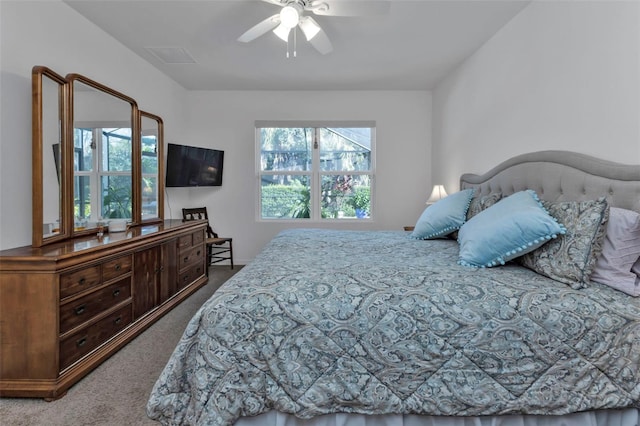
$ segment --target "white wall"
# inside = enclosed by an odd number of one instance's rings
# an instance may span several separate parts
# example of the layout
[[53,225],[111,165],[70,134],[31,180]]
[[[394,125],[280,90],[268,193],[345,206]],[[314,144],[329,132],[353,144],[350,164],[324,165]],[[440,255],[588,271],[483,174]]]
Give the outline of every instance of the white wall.
[[[187,145],[202,146],[225,150],[223,185],[218,188],[168,188],[166,197],[173,217],[180,217],[182,207],[206,205],[214,227],[220,234],[234,238],[234,256],[240,264],[251,260],[278,231],[290,226],[347,227],[354,229],[401,229],[405,225],[413,225],[422,211],[430,185],[431,92],[425,91],[356,91],[352,92],[296,91],[269,92],[259,91],[227,91],[205,92],[190,92],[186,108],[185,135],[168,141]],[[302,224],[262,222],[256,220],[255,120],[376,120],[376,138],[375,217],[373,222],[354,221]]]
[[444,182],[448,190],[457,190],[460,176],[464,172],[483,173],[507,158],[527,152],[552,149],[575,151],[618,162],[640,164],[640,2],[594,1],[555,1],[531,3],[470,58],[440,83],[433,93],[433,177]]
[[37,1],[16,1],[0,0],[0,7],[0,122],[0,249],[31,245],[31,70],[34,65],[43,65],[64,76],[69,73],[79,73],[132,97],[136,100],[140,108],[161,116],[165,122],[165,134],[167,138],[175,138],[182,133],[183,112],[182,107],[187,92],[180,86],[158,71],[145,61],[98,28],[65,4],[57,0]]

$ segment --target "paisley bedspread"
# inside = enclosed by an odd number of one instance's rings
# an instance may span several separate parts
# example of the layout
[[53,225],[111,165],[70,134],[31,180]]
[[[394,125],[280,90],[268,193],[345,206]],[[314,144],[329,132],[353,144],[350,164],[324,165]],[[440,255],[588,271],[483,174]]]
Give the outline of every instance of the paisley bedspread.
[[476,269],[457,265],[458,245],[454,240],[415,241],[400,231],[285,230],[273,239],[256,258],[222,286],[194,316],[151,393],[147,408],[148,416],[165,424],[232,425],[239,416],[252,416],[274,409],[304,418],[335,412],[370,414],[397,413],[466,416],[509,414],[563,414],[593,409],[640,407],[640,300],[597,283],[578,291],[515,264],[491,269]]

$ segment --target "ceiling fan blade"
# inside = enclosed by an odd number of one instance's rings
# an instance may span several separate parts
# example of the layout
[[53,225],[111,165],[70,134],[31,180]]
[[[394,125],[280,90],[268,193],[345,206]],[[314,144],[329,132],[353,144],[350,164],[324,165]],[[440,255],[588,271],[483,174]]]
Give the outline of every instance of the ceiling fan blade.
[[371,16],[388,14],[390,9],[390,1],[373,0],[369,1],[355,0],[332,0],[334,1],[313,0],[306,9],[312,11],[315,15],[330,16]]
[[260,22],[248,30],[238,38],[238,41],[247,43],[259,37],[273,29],[280,24],[280,19],[279,14],[276,14]]
[[263,1],[267,3],[268,3],[280,6],[286,6],[288,2],[286,1],[288,0],[261,0]]
[[[310,39],[309,42],[317,51],[324,55],[330,53],[333,49],[332,44],[328,37],[322,28],[318,26],[320,29],[315,36]],[[310,19],[315,23],[312,18],[308,18]]]

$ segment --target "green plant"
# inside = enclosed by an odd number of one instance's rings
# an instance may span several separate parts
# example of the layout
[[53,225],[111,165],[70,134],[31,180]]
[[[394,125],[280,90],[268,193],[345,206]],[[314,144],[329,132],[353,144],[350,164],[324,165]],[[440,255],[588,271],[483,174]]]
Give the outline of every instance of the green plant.
[[354,187],[354,193],[350,200],[353,207],[355,209],[368,212],[370,208],[370,187]]
[[121,186],[117,187],[110,185],[107,188],[106,194],[103,199],[103,218],[132,218],[132,199],[131,188],[127,186]]
[[297,192],[302,196],[296,200],[295,204],[291,210],[291,218],[311,218],[310,193],[309,188],[301,185]]

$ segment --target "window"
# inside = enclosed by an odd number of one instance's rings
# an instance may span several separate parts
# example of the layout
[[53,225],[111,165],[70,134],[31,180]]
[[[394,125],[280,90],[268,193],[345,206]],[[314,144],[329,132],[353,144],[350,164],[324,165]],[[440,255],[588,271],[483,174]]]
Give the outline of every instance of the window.
[[371,199],[374,171],[374,150],[375,128],[373,122],[359,123],[330,123],[337,126],[323,125],[292,127],[267,122],[256,124],[258,145],[259,203],[260,219],[275,219],[340,220],[367,219],[373,216]]
[[74,214],[78,227],[82,222],[95,221],[101,218],[132,218],[132,153],[131,128],[74,128]]

